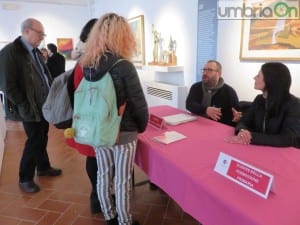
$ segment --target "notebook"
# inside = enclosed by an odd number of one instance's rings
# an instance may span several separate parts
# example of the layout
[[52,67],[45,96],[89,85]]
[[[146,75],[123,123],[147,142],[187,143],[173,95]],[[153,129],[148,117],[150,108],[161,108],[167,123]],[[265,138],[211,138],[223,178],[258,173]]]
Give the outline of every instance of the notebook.
[[167,124],[173,125],[177,125],[179,124],[188,122],[193,121],[197,119],[197,117],[189,114],[183,113],[180,113],[176,114],[168,116],[162,117]]
[[166,132],[159,136],[153,137],[153,140],[164,144],[169,144],[186,138],[186,136],[178,132],[174,131],[169,131],[167,132]]

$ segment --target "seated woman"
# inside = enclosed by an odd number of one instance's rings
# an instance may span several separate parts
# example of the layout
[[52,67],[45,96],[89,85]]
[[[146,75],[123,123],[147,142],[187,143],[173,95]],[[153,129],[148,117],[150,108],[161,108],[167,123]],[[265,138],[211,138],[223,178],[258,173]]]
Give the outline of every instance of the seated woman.
[[269,62],[262,65],[261,69],[258,74],[254,77],[255,82],[254,87],[257,90],[261,90],[262,94],[258,95],[249,109],[236,126],[235,131],[236,136],[227,138],[227,141],[231,143],[250,144],[283,147],[287,147],[291,146],[300,148],[300,100],[296,97],[290,94],[291,77],[289,69],[284,64],[277,62]]

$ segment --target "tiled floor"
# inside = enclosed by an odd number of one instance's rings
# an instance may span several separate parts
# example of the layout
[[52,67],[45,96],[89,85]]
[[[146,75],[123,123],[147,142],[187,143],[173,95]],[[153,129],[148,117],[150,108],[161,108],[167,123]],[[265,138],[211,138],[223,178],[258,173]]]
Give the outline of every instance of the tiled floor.
[[[90,215],[89,204],[90,184],[85,171],[85,157],[79,154],[72,149],[67,147],[64,141],[62,130],[58,130],[52,127],[49,133],[49,139],[48,152],[53,166],[63,169],[63,175],[59,177],[53,178],[38,177],[34,180],[41,186],[41,192],[34,194],[27,194],[20,191],[18,187],[18,171],[20,158],[25,140],[25,137],[21,123],[7,121],[7,126],[8,130],[6,140],[6,145],[0,180],[0,225],[103,225],[104,221],[102,215]],[[199,223],[181,210],[179,206],[160,190],[150,190],[149,185],[136,186],[133,191],[133,212],[134,218],[138,219],[142,225],[198,225]],[[135,166],[135,182],[137,183],[148,178]]]

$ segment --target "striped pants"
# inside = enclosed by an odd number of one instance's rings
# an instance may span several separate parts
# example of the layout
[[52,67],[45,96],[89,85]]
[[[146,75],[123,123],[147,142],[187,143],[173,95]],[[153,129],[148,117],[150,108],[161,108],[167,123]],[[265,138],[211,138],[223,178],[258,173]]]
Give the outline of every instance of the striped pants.
[[[105,220],[109,220],[118,216],[119,225],[131,225],[132,221],[132,218],[130,206],[130,200],[132,184],[132,175],[134,159],[135,158],[136,146],[137,141],[135,140],[128,143],[124,144],[107,147],[96,147],[95,150],[97,162],[98,169],[97,176],[97,192],[101,207]],[[116,199],[115,203],[113,202],[112,195],[112,190],[114,188]]]

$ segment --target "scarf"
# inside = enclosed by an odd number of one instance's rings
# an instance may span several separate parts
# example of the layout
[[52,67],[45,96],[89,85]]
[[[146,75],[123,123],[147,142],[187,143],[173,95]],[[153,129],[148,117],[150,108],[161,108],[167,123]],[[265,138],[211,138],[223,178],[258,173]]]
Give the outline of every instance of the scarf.
[[224,81],[222,77],[220,77],[220,78],[217,85],[213,87],[208,87],[203,81],[202,84],[203,96],[201,104],[202,105],[205,107],[207,107],[211,105],[211,100],[214,95],[219,89],[223,87],[224,83]]

